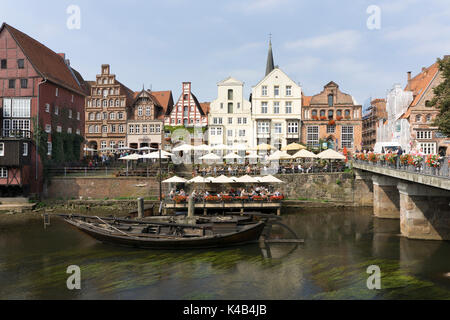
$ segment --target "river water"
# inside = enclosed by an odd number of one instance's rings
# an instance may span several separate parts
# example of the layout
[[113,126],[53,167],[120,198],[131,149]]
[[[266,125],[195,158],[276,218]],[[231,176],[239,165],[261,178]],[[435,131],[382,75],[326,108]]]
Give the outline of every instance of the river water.
[[[52,219],[50,227],[44,230],[42,218],[25,219],[0,224],[0,299],[214,299],[450,299],[450,243],[410,240],[399,237],[399,220],[380,220],[373,218],[371,210],[355,209],[300,209],[283,214],[284,222],[297,232],[305,241],[304,245],[280,244],[261,249],[258,244],[226,249],[193,251],[150,251],[117,247],[100,243],[57,219]],[[71,265],[78,265],[81,269],[81,290],[69,291],[66,286],[67,268]],[[367,289],[367,268],[372,265],[379,266],[381,271],[381,290],[371,290]]]

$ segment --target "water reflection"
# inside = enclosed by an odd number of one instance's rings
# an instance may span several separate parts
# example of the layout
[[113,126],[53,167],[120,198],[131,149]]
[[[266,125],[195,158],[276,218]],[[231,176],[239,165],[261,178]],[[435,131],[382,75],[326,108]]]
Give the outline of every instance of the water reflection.
[[[2,229],[0,236],[0,298],[27,299],[334,299],[392,299],[415,298],[450,298],[450,281],[442,275],[450,271],[449,262],[450,247],[448,242],[412,241],[399,237],[399,222],[395,220],[381,220],[373,218],[371,210],[351,209],[323,210],[303,210],[285,214],[283,221],[305,240],[305,245],[272,244],[262,247],[258,244],[219,250],[179,251],[150,251],[118,247],[102,244],[58,220],[53,220],[50,228],[44,232],[41,219],[25,223],[19,222]],[[66,267],[73,264],[81,266],[82,275],[82,291],[70,291],[66,289]],[[367,277],[366,268],[373,264],[380,265],[382,272],[382,290],[374,292],[367,289],[366,284]],[[282,235],[284,230],[274,230]]]

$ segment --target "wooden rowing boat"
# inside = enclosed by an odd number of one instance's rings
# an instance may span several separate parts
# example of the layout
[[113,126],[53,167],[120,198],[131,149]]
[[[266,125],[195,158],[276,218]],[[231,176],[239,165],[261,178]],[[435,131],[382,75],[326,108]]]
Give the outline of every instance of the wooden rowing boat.
[[192,249],[211,248],[233,246],[258,241],[266,225],[266,221],[248,222],[243,223],[238,221],[227,223],[206,223],[197,225],[163,222],[135,220],[108,218],[66,215],[61,215],[66,222],[85,233],[102,242],[125,246],[149,249]]

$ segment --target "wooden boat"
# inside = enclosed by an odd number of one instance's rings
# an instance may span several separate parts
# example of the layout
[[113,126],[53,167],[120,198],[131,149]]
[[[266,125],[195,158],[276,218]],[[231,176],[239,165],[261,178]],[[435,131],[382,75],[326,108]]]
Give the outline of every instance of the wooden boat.
[[267,222],[263,220],[254,222],[242,222],[238,220],[233,220],[228,223],[224,222],[216,223],[205,223],[197,225],[163,222],[136,220],[66,215],[60,215],[66,222],[96,239],[102,242],[125,246],[150,249],[190,249],[211,248],[232,246],[245,244],[259,240],[263,232]]

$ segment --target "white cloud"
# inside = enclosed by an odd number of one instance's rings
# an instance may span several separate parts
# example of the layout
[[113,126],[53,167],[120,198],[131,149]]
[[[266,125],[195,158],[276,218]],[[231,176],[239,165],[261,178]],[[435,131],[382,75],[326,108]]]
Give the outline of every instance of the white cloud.
[[344,30],[336,32],[330,34],[307,38],[302,39],[285,43],[285,47],[288,49],[322,49],[331,48],[337,51],[349,51],[357,49],[357,48],[361,41],[361,37],[360,33],[354,30]]

